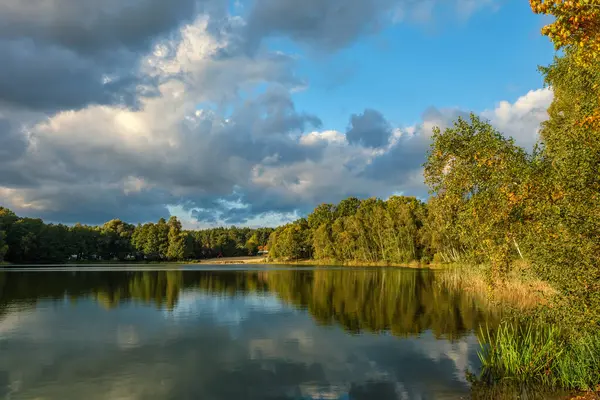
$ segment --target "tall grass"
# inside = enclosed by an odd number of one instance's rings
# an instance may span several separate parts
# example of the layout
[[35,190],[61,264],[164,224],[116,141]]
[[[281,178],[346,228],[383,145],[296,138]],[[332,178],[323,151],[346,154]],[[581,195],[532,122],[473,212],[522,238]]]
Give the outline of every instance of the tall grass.
[[515,262],[505,281],[500,284],[496,281],[494,286],[489,278],[490,272],[490,266],[485,264],[475,265],[467,265],[455,264],[449,265],[440,273],[438,281],[443,284],[458,290],[462,290],[476,294],[483,300],[517,311],[521,314],[528,310],[538,308],[554,296],[556,292],[550,285],[532,276],[528,264],[521,262]]
[[480,340],[481,346],[479,356],[482,363],[482,369],[478,380],[490,384],[496,383],[539,385],[550,388],[558,388],[578,390],[594,390],[600,383],[600,332],[591,332],[582,334],[576,338],[565,338],[556,326],[540,326],[532,321],[522,324],[504,322],[494,331],[482,329]]

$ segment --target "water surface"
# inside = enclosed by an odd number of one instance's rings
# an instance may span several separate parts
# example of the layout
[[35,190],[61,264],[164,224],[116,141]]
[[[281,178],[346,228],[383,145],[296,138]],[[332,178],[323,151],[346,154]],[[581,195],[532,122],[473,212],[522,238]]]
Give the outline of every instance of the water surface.
[[261,267],[212,267],[157,270],[145,268],[71,269],[0,271],[0,399],[221,399],[225,400],[256,399],[280,400],[303,399],[457,399],[470,397],[465,370],[478,370],[478,342],[474,334],[482,324],[495,323],[498,317],[494,310],[485,309],[474,298],[444,286],[432,271],[405,269],[302,269]]

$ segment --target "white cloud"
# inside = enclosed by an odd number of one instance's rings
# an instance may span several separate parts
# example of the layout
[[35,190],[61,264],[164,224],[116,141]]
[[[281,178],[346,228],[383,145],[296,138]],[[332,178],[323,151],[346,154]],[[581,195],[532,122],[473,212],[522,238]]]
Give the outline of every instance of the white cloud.
[[482,116],[490,120],[495,127],[508,137],[514,137],[516,144],[531,150],[534,144],[539,138],[538,132],[540,124],[548,119],[547,110],[553,99],[553,92],[551,88],[543,88],[545,89],[532,90],[520,97],[512,104],[506,101],[500,102],[495,109],[483,111]]

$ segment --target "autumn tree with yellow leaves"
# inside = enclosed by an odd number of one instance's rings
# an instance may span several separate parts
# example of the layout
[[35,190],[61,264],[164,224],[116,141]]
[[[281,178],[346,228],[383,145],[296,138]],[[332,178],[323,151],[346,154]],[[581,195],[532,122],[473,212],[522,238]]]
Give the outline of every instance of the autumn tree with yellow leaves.
[[[548,36],[558,50],[563,49],[579,68],[590,69],[600,69],[600,0],[530,0],[531,9],[536,13],[555,16],[555,22],[542,27],[542,34]],[[583,126],[600,129],[600,106],[598,102],[600,95],[600,86],[597,82],[587,90],[596,97],[596,107],[591,108],[578,122]]]

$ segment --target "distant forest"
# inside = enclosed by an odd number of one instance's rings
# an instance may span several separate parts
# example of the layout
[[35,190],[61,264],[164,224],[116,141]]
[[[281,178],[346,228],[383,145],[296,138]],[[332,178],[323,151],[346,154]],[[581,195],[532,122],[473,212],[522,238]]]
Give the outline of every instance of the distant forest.
[[170,217],[168,221],[162,218],[158,222],[134,225],[115,219],[107,222],[101,226],[46,224],[40,219],[20,218],[8,209],[0,207],[0,259],[12,263],[61,263],[69,261],[175,261],[210,258],[220,256],[227,257],[255,255],[266,245],[273,229],[269,228],[256,229],[231,227],[192,231],[183,230],[180,221],[175,217]]

